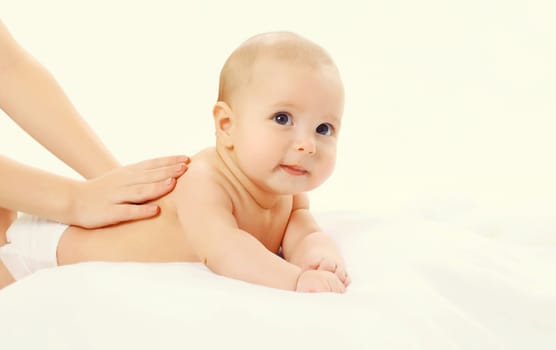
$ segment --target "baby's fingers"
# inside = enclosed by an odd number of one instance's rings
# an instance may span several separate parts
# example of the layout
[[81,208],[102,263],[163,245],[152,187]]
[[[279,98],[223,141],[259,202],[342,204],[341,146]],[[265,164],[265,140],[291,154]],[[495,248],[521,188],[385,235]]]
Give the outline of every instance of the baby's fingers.
[[342,266],[338,266],[336,269],[335,274],[346,287],[351,283],[351,279],[348,275],[346,269]]
[[337,276],[337,277],[343,284],[346,288],[351,282],[351,278],[348,275],[346,269],[341,265],[339,265],[331,260],[326,259],[322,259],[317,268],[318,270],[322,270],[331,272]]
[[334,276],[328,280],[328,284],[331,291],[337,293],[343,293],[346,291],[346,287],[343,282],[339,280],[336,275],[332,275]]
[[346,277],[344,281],[344,284],[346,287],[350,285],[352,281],[350,276],[346,274]]
[[334,273],[335,273],[338,267],[338,266],[334,261],[327,259],[322,259],[319,263],[316,269],[321,270],[328,271]]

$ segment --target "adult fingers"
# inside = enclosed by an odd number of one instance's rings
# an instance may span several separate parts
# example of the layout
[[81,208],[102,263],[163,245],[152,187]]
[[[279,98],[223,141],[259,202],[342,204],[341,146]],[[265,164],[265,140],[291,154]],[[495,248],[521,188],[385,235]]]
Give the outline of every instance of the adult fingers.
[[168,166],[161,167],[154,169],[146,169],[135,171],[134,173],[128,174],[127,178],[124,179],[130,186],[140,184],[145,184],[157,182],[162,181],[169,178],[177,178],[183,174],[187,169],[187,163],[182,162]]
[[131,168],[144,170],[153,169],[170,166],[180,163],[190,163],[190,158],[186,156],[180,155],[175,156],[159,157],[146,160],[130,165]]
[[130,180],[132,184],[141,183],[145,183],[159,181],[166,177],[180,177],[186,169],[191,160],[186,156],[171,156],[169,157],[154,158],[123,167],[125,173],[126,173],[125,177],[128,178],[133,177],[132,181]]
[[116,201],[119,203],[142,203],[159,198],[168,193],[175,187],[176,179],[172,178],[165,178],[164,180],[152,183],[131,185],[126,187],[120,188],[119,194],[117,196]]
[[121,222],[148,218],[157,215],[160,209],[157,205],[147,204],[140,205],[128,204],[119,204],[110,206],[109,209],[104,211],[99,215],[84,217],[79,223],[79,225],[86,228],[96,228],[116,224]]
[[130,204],[121,204],[112,209],[112,216],[113,214],[112,221],[115,222],[121,222],[134,220],[143,219],[155,216],[159,213],[159,208],[157,205],[147,204],[140,205]]

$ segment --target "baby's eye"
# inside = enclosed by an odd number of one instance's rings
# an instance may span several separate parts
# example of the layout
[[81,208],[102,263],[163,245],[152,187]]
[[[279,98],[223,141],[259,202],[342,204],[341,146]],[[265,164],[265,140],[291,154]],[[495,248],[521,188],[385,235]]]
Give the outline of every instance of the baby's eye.
[[281,125],[291,125],[292,123],[291,118],[288,114],[284,113],[276,113],[278,114],[274,115],[273,120],[277,123]]
[[316,132],[323,135],[328,136],[332,135],[333,131],[333,127],[331,124],[327,123],[322,123],[316,128]]

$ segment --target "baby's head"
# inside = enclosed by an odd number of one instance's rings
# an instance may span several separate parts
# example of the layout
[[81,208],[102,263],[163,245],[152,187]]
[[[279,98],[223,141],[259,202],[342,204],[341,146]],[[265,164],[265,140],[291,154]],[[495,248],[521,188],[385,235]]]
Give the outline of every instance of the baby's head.
[[264,190],[275,193],[290,194],[308,191],[318,186],[330,176],[335,165],[337,139],[340,128],[343,109],[343,86],[337,69],[330,57],[323,48],[304,38],[290,32],[277,32],[258,35],[247,40],[231,54],[221,71],[218,101],[213,110],[215,121],[218,151],[228,159],[251,181]]

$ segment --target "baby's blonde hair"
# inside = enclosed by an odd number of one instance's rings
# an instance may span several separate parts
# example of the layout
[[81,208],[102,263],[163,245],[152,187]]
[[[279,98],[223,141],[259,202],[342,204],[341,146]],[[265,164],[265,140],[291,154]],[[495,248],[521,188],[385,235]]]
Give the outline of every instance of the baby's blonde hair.
[[297,34],[290,32],[270,32],[256,35],[248,39],[232,52],[226,61],[221,71],[219,84],[218,101],[223,101],[230,105],[236,92],[244,86],[248,84],[251,79],[252,68],[260,57],[271,58],[305,64],[312,66],[316,66],[324,64],[328,65],[335,66],[333,61],[330,56],[322,47],[311,41]]

